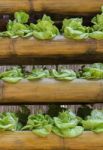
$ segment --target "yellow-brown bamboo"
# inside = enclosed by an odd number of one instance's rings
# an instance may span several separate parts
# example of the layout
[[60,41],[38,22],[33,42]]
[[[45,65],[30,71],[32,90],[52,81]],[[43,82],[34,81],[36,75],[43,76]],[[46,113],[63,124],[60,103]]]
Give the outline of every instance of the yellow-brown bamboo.
[[15,84],[5,83],[2,84],[2,90],[0,103],[36,103],[43,102],[41,103],[48,102],[71,102],[75,103],[80,102],[85,103],[90,102],[88,103],[99,102],[103,102],[103,91],[102,93],[103,85],[103,80],[94,81],[90,81],[81,79],[77,79],[72,81],[58,81],[54,79],[42,79],[40,80],[31,81],[23,80]]
[[87,14],[91,14],[99,12],[101,7],[103,4],[103,0],[88,0],[84,1],[78,0],[74,1],[76,0],[62,0],[64,1],[57,0],[53,1],[55,0],[21,0],[23,1],[19,0],[4,0],[6,1],[0,0],[0,13],[12,13],[16,11],[23,10],[28,11],[32,10],[34,11],[41,12],[41,11],[46,13],[47,12],[62,14],[68,14],[72,13],[81,14],[85,13]]
[[14,56],[26,57],[24,56],[33,57],[42,57],[49,56],[47,57],[58,56],[75,57],[81,55],[89,54],[94,55],[95,53],[95,55],[99,53],[103,53],[102,40],[101,41],[91,40],[84,40],[78,41],[65,39],[59,38],[60,39],[50,40],[46,41],[45,39],[44,41],[33,39],[35,38],[29,38],[25,39],[21,38],[13,39],[5,38],[1,38],[0,41],[0,58],[6,58]]
[[[31,57],[31,58],[35,58],[34,61],[36,61],[36,59],[42,58],[46,62],[38,60],[37,59],[37,63],[35,62],[37,64],[43,63],[48,64],[48,62],[52,64],[53,62],[60,63],[65,63],[72,62],[80,63],[84,62],[89,63],[98,61],[102,62],[103,60],[103,40],[95,40],[91,39],[87,40],[81,40],[79,41],[66,39],[61,36],[60,35],[57,39],[51,40],[43,40],[45,41],[34,39],[36,38],[16,38],[18,39],[2,38],[0,40],[0,62],[3,63],[2,59],[9,59],[11,62],[11,57],[13,61],[14,59],[14,64],[17,59],[18,58],[23,59]],[[24,62],[23,60],[22,63]]]
[[103,138],[103,134],[95,134],[91,132],[85,132],[80,136],[76,138],[71,138],[63,139],[56,135],[52,134],[45,138],[41,138],[37,136],[35,136],[32,132],[26,131],[22,132],[0,132],[0,149],[3,150],[21,150],[19,149],[26,150],[65,150],[63,149],[68,150],[103,150],[103,144],[102,140]]

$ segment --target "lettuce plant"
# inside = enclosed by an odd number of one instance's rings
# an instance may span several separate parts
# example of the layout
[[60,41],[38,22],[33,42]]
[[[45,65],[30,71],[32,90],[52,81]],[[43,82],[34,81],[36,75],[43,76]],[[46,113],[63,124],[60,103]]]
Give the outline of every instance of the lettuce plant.
[[48,70],[40,69],[33,69],[31,73],[28,75],[27,79],[29,80],[33,80],[45,78],[48,78],[50,75]]
[[84,129],[89,130],[90,130],[96,133],[100,133],[103,132],[103,110],[98,110],[96,109],[92,111],[90,116],[86,116],[88,117],[86,119],[82,121],[82,126],[83,124]]
[[0,74],[0,79],[2,79],[4,81],[11,83],[16,83],[22,79],[23,79],[23,74],[21,68],[14,67],[13,69],[8,70],[1,73]]
[[44,115],[39,113],[39,114],[34,115],[30,115],[28,118],[27,125],[23,127],[23,130],[25,130],[29,129],[30,130],[35,134],[39,136],[44,137],[48,136],[51,132],[52,130],[52,126],[53,122],[51,117],[47,115]]
[[51,39],[58,35],[59,33],[59,32],[58,28],[54,25],[54,23],[49,16],[44,15],[43,18],[38,20],[37,23],[37,24],[30,23],[32,24],[30,24],[30,28],[31,28],[33,36],[38,39],[45,40]]
[[92,64],[92,65],[88,67],[84,67],[79,73],[79,77],[86,79],[103,79],[103,64],[101,63],[96,63]]
[[0,131],[16,131],[18,127],[18,119],[16,115],[15,114],[15,113],[6,112],[4,113],[0,113]]
[[61,69],[57,71],[58,70],[52,69],[51,72],[51,76],[56,79],[59,80],[72,80],[76,79],[76,74],[73,70]]
[[100,14],[98,14],[94,17],[93,18],[91,21],[93,24],[92,28],[92,32],[89,34],[90,38],[99,39],[97,40],[102,39],[103,39],[103,5],[101,8],[102,13]]
[[78,126],[79,121],[80,123],[80,118],[75,115],[75,114],[70,111],[63,111],[65,112],[60,112],[58,117],[54,117],[54,125],[52,130],[55,134],[65,138],[70,137],[74,137],[78,136],[83,133],[83,128],[82,126]]
[[62,29],[63,32],[65,37],[68,38],[77,40],[86,39],[87,39],[89,34],[88,35],[89,31],[89,27],[86,27],[82,25],[83,21],[82,18],[72,18],[70,19],[64,19]]
[[1,32],[0,34],[1,36],[14,38],[21,37],[30,36],[31,34],[29,27],[26,23],[28,22],[29,16],[28,14],[22,11],[18,12],[15,12],[14,16],[14,20],[13,21],[11,20],[10,19],[7,25],[7,31]]

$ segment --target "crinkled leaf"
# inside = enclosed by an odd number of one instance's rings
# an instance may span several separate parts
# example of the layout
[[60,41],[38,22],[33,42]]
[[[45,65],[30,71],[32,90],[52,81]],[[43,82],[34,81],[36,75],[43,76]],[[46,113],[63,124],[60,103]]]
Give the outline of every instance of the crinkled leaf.
[[12,69],[10,69],[1,73],[0,74],[0,78],[7,77],[23,77],[23,74],[21,68],[15,67]]
[[103,110],[94,110],[91,112],[91,116],[88,116],[87,119],[82,121],[82,126],[83,124],[84,129],[89,130],[91,130],[98,133],[101,132],[103,132]]
[[52,129],[52,126],[53,122],[50,116],[41,114],[36,114],[38,115],[30,115],[28,118],[28,120],[27,125],[23,127],[23,131],[24,130],[28,129],[34,131],[32,132],[40,136],[44,137],[48,135],[48,133],[49,135]]
[[6,113],[0,113],[0,130],[5,131],[3,130],[12,131],[16,131],[17,129],[18,124],[18,120],[17,116],[13,113],[8,112]]
[[31,34],[30,27],[26,24],[23,23],[27,23],[29,18],[29,15],[24,12],[16,12],[14,16],[15,16],[15,18],[12,22],[10,19],[7,25],[7,31],[2,32],[1,36],[14,38],[21,37],[29,36],[30,32]]
[[94,64],[89,67],[84,67],[80,72],[80,77],[87,79],[102,79],[103,77],[103,64],[99,63],[96,63]]
[[97,128],[93,130],[95,133],[103,133],[103,128]]
[[69,121],[69,120],[66,122],[65,122],[62,120],[56,117],[54,117],[54,121],[56,126],[60,129],[64,129],[71,128],[75,127],[77,124],[77,120],[73,120]]
[[94,130],[95,128],[102,127],[103,129],[103,121],[98,119],[86,119],[88,120],[83,120],[82,122],[83,126],[85,129]]
[[77,125],[79,121],[77,117],[74,115],[76,114],[74,114],[70,111],[66,111],[64,112],[60,112],[58,117],[54,117],[54,121],[55,125],[56,126],[60,129],[72,128],[76,126]]
[[47,125],[42,128],[34,129],[32,132],[37,135],[41,137],[45,137],[49,135],[51,133],[52,129],[52,125]]
[[89,34],[90,39],[91,38],[99,40],[103,39],[103,32],[101,31],[95,31]]
[[[23,24],[13,21],[9,21],[7,27],[7,31],[4,32],[4,36],[8,36],[12,38],[21,37],[23,37],[27,35],[25,34],[29,34],[30,31],[29,26]],[[12,23],[11,24],[11,22],[12,22]]]
[[16,68],[15,66],[15,68],[5,71],[1,73],[0,74],[0,78],[5,81],[7,82],[14,83],[18,82],[19,81],[23,78],[23,74],[21,68]]
[[68,38],[77,40],[86,39],[88,38],[88,33],[84,33],[81,31],[72,29],[71,27],[66,27],[64,30],[64,36]]
[[58,114],[60,115],[58,117],[54,117],[54,125],[52,131],[56,134],[62,137],[75,137],[79,135],[83,132],[83,127],[81,127],[77,126],[81,119],[75,115],[75,114],[70,111],[65,111]]
[[91,65],[91,67],[96,68],[103,70],[103,63],[95,63]]
[[43,18],[38,20],[37,24],[35,24],[31,23],[30,26],[31,29],[33,33],[33,36],[37,38],[38,39],[44,40],[48,39],[52,39],[53,38],[57,35],[59,34],[59,32],[58,28],[54,25],[53,26],[53,21],[48,16],[44,15]]
[[95,109],[91,112],[91,116],[88,116],[88,118],[98,119],[103,120],[103,110],[99,110]]
[[48,70],[38,69],[33,69],[31,74],[29,75],[28,75],[27,79],[30,80],[40,79],[44,78],[48,78],[50,75]]
[[20,12],[15,12],[14,16],[15,16],[16,21],[22,24],[27,23],[29,18],[29,15],[26,13],[22,11]]
[[93,18],[91,21],[93,24],[93,28],[92,26],[94,32],[95,31],[103,31],[103,5],[101,8],[102,13],[100,14],[98,14],[94,17]]
[[62,70],[57,71],[54,69],[52,69],[51,72],[51,76],[55,78],[55,79],[62,80],[72,80],[76,78],[76,73],[72,70],[60,69]]
[[87,39],[88,37],[89,27],[86,27],[82,25],[83,21],[82,18],[72,18],[70,19],[64,19],[62,29],[63,33],[64,31],[64,36],[71,39],[75,39],[78,40],[83,39]]
[[83,127],[79,126],[77,126],[75,127],[70,129],[70,128],[65,129],[61,130],[59,128],[55,127],[53,127],[53,132],[57,135],[61,137],[66,138],[70,137],[71,138],[76,137],[82,134],[84,130]]
[[16,83],[20,81],[20,80],[24,78],[21,77],[3,77],[2,80],[6,82],[12,83]]

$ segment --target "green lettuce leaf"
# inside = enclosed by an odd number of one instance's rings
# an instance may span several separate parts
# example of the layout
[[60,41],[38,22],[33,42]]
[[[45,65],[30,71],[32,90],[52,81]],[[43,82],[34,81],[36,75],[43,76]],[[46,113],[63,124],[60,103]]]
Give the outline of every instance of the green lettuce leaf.
[[55,127],[53,127],[53,132],[57,135],[64,138],[71,138],[76,137],[82,134],[84,130],[84,128],[80,126],[76,126],[76,127],[69,129],[69,128],[61,130],[59,128]]
[[38,69],[33,69],[31,73],[31,75],[30,73],[27,77],[28,80],[33,80],[45,78],[48,78],[50,75],[48,70]]
[[7,82],[12,83],[16,83],[22,79],[23,79],[23,74],[21,68],[15,67],[12,69],[8,70],[1,73],[0,74],[0,79],[1,79]]
[[54,69],[52,69],[51,72],[51,76],[56,79],[59,80],[72,80],[76,79],[76,73],[72,70],[62,69],[58,71],[57,71]]
[[91,38],[99,40],[103,39],[103,32],[101,31],[95,31],[89,34],[90,39]]
[[54,122],[57,127],[61,129],[71,128],[75,127],[78,123],[79,121],[76,115],[70,111],[62,111],[64,112],[60,112],[58,117],[54,117]]
[[15,16],[16,21],[22,24],[27,23],[29,19],[29,15],[26,13],[22,11],[18,12],[15,12],[14,16]]
[[83,127],[79,126],[77,126],[81,119],[75,115],[75,114],[70,111],[65,111],[58,114],[60,115],[58,117],[54,117],[54,125],[52,131],[56,134],[62,137],[75,137],[80,135],[80,133],[81,135],[83,131]]
[[101,8],[102,13],[100,14],[98,14],[94,17],[93,18],[91,21],[93,24],[92,28],[91,26],[92,31],[89,35],[90,38],[97,39],[98,40],[103,39],[103,5]]
[[103,31],[103,5],[101,8],[102,13],[101,11],[101,14],[98,14],[94,17],[93,18],[91,21],[93,24],[93,28],[92,26],[93,31]]
[[96,110],[98,109],[94,110],[91,112],[91,116],[87,116],[87,118],[86,119],[82,121],[82,126],[83,124],[84,129],[94,131],[92,132],[98,133],[103,132],[103,110]]
[[103,64],[101,63],[96,63],[94,64],[89,67],[85,67],[79,72],[79,76],[82,78],[89,79],[103,79]]
[[0,130],[3,131],[16,131],[17,129],[18,123],[18,119],[16,115],[13,113],[8,112],[4,113],[0,113]]
[[33,131],[32,132],[37,135],[41,137],[45,137],[49,135],[50,134],[52,129],[52,125],[48,124],[50,125],[45,125],[45,126],[41,128],[33,129]]
[[62,29],[63,32],[65,37],[68,38],[77,40],[86,39],[87,39],[89,34],[88,35],[89,31],[89,27],[86,27],[82,25],[83,21],[82,18],[72,18],[70,19],[64,19]]
[[1,79],[3,80],[3,81],[11,83],[15,83],[19,82],[22,78],[23,77],[14,77],[16,78],[12,77],[5,77]]
[[7,31],[2,32],[1,35],[1,36],[15,38],[20,37],[31,36],[31,34],[30,27],[26,24],[23,23],[27,23],[29,18],[29,15],[27,13],[23,12],[15,12],[14,16],[15,18],[12,22],[10,19],[7,25]]
[[30,27],[33,33],[33,36],[38,39],[45,40],[51,39],[55,37],[55,36],[59,34],[59,32],[58,28],[54,25],[53,26],[54,23],[49,16],[44,15],[43,18],[38,20],[37,23],[38,24],[34,24],[32,23],[31,22]]
[[39,114],[35,114],[37,115],[31,115],[28,117],[28,121],[26,126],[23,127],[23,130],[30,129],[28,130],[34,131],[32,132],[39,136],[44,137],[48,136],[51,132],[52,130],[52,126],[53,122],[51,117],[47,115]]

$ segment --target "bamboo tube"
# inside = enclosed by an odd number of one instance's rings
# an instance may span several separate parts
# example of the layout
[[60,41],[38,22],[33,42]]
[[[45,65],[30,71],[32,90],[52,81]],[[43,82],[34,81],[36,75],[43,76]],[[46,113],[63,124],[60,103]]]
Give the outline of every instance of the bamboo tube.
[[[103,138],[103,134],[95,134],[91,132],[85,132],[80,136],[76,138],[71,138],[63,139],[56,135],[52,134],[45,138],[41,138],[37,136],[36,136],[31,132],[27,131],[21,132],[1,132],[0,135],[0,149],[7,150],[20,150],[22,147],[22,150],[65,150],[63,149],[68,150],[95,150],[93,149],[99,150],[103,150],[103,144],[102,140]],[[87,140],[88,139],[90,140]],[[4,143],[6,144],[3,144]]]
[[55,102],[68,102],[75,103],[80,102],[85,103],[90,102],[88,103],[99,102],[103,102],[103,91],[102,93],[103,85],[103,80],[94,81],[90,81],[81,79],[77,79],[72,81],[59,81],[52,79],[44,79],[40,80],[32,81],[22,80],[22,81],[15,84],[3,83],[2,90],[3,92],[2,97],[0,102],[3,103],[38,103],[42,102],[42,103],[46,102],[50,103]]
[[12,13],[16,11],[22,10],[27,11],[33,10],[34,11],[41,12],[41,11],[46,13],[47,12],[61,14],[75,14],[76,12],[76,16],[78,14],[91,14],[96,13],[100,11],[100,8],[103,4],[103,0],[88,0],[84,1],[78,0],[74,1],[76,0],[62,0],[64,1],[57,0],[53,1],[55,0],[21,0],[23,1],[19,0],[4,0],[6,1],[0,0],[0,13]]

